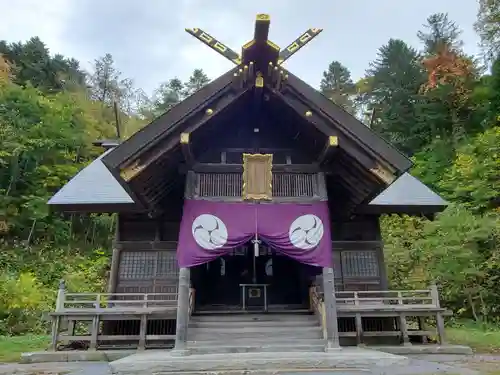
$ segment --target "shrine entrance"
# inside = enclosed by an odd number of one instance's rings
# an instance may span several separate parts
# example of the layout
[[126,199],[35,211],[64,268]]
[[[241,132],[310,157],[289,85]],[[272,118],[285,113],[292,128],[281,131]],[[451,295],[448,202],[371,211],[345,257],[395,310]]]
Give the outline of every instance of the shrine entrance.
[[204,310],[265,311],[304,308],[308,306],[308,288],[315,274],[316,268],[305,265],[266,246],[260,246],[258,257],[254,255],[253,244],[249,243],[235,249],[229,253],[208,263],[192,268],[191,277],[192,286],[196,291],[196,310]]

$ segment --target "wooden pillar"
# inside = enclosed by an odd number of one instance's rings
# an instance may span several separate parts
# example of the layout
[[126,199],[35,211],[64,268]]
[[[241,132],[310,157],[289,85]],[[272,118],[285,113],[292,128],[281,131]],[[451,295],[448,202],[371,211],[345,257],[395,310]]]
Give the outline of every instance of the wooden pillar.
[[186,354],[187,348],[187,338],[189,318],[189,302],[190,280],[190,268],[184,267],[179,270],[178,300],[177,308],[176,331],[175,350],[177,353]]
[[336,349],[340,347],[339,340],[337,313],[336,301],[335,294],[334,277],[333,268],[323,268],[323,287],[325,308],[326,312],[327,336],[327,349]]
[[[436,314],[436,327],[438,335],[438,340],[440,345],[446,344],[444,318],[442,313],[438,311]],[[439,292],[437,286],[433,281],[430,286],[430,292],[432,299],[433,304],[436,308],[440,309]]]
[[108,293],[116,293],[116,289],[118,280],[119,266],[119,262],[121,250],[117,248],[114,248],[112,253],[112,257],[110,269],[109,274],[108,287],[107,289]]
[[112,253],[112,258],[110,267],[109,272],[108,286],[107,291],[109,293],[116,293],[116,289],[117,285],[119,269],[120,249],[118,243],[121,239],[121,235],[120,230],[121,232],[120,218],[119,214],[116,214],[115,235],[115,240],[114,247]]

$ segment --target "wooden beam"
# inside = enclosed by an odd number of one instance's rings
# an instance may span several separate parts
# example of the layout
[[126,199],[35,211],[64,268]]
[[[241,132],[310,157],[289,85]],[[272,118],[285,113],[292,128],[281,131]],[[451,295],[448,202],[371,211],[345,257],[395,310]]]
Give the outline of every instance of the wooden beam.
[[284,63],[288,59],[302,48],[323,31],[323,29],[317,28],[310,28],[279,53],[278,64],[280,65]]
[[186,162],[188,166],[192,166],[195,162],[195,161],[190,145],[190,133],[181,133],[180,138],[180,142],[183,154]]
[[[243,164],[230,164],[208,163],[196,163],[192,166],[192,170],[198,173],[243,173]],[[273,172],[284,173],[316,173],[320,172],[320,167],[316,164],[275,164],[271,167]],[[181,173],[187,173],[187,165],[181,165],[180,168]]]
[[[191,133],[213,119],[219,114],[227,110],[236,102],[242,98],[249,89],[245,89],[236,94],[234,93],[226,93],[226,95],[220,98],[213,108],[215,109],[206,110],[200,109],[192,119],[183,124],[182,129],[184,132]],[[131,165],[132,166],[121,169],[126,171],[129,181],[144,172],[147,168],[158,160],[167,152],[179,146],[179,137],[182,131],[179,131],[176,136],[172,134],[170,138],[165,144],[157,144],[144,155],[139,156]],[[131,167],[132,171],[128,172]]]
[[364,149],[353,140],[346,135],[343,134],[340,129],[336,130],[335,125],[330,119],[324,117],[322,113],[310,108],[298,98],[297,98],[288,90],[281,92],[275,90],[271,90],[272,96],[286,104],[288,110],[292,111],[299,116],[305,121],[325,135],[329,136],[333,135],[339,138],[342,134],[342,142],[339,148],[346,151],[351,156],[359,162],[365,169],[369,170],[375,167],[376,164],[374,158],[367,154]]
[[339,145],[337,136],[328,136],[325,146],[318,158],[318,164],[322,164],[329,159],[330,159],[334,151],[338,150],[338,145]]
[[232,62],[237,65],[241,65],[241,58],[239,54],[219,41],[218,40],[202,30],[198,28],[193,28],[191,29],[187,28],[184,30],[205,44],[213,50],[220,54]]

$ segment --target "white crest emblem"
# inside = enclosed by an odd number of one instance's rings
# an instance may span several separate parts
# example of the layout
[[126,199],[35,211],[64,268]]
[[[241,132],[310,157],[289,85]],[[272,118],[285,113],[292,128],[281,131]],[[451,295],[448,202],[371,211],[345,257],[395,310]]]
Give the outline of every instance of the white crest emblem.
[[193,221],[192,228],[192,235],[199,246],[205,249],[210,250],[220,248],[226,244],[228,237],[228,231],[223,221],[216,216],[209,214],[201,214]]
[[289,238],[292,245],[301,249],[311,249],[317,246],[323,237],[324,231],[323,224],[320,218],[311,214],[306,214],[295,219],[290,226],[289,233]]

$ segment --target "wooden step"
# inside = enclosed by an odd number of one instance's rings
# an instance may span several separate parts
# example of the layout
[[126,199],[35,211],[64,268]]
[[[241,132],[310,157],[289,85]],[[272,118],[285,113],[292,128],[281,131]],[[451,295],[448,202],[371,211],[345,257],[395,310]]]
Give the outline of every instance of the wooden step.
[[195,322],[231,322],[229,321],[238,322],[272,321],[276,322],[289,321],[294,321],[299,323],[305,321],[318,321],[317,317],[311,314],[304,315],[298,314],[241,314],[225,315],[215,314],[213,315],[195,315],[190,318],[190,321]]
[[273,327],[277,326],[282,327],[287,327],[294,328],[298,326],[303,327],[318,327],[320,322],[316,319],[308,319],[306,320],[286,320],[282,321],[272,320],[239,321],[217,321],[191,320],[189,323],[189,329],[206,328],[218,328],[222,329],[229,328],[236,328],[244,326],[248,326],[250,323],[252,327]]

